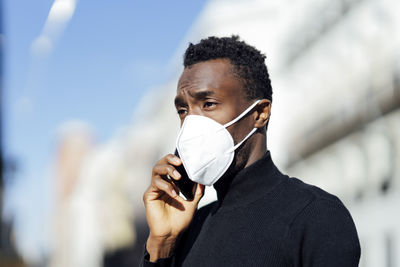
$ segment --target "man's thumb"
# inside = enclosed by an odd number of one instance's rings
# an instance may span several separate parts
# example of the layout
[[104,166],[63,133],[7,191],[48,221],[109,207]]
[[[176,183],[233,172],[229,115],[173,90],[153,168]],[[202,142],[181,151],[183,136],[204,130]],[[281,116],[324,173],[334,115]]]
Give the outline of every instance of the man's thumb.
[[197,204],[203,196],[204,194],[205,189],[205,185],[197,184],[196,192],[195,193],[194,200]]

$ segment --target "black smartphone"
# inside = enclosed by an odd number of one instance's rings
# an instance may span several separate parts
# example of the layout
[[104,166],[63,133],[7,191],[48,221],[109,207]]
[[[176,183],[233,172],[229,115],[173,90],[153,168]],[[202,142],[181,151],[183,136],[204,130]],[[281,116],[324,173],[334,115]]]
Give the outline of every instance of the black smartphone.
[[[174,166],[177,171],[181,174],[181,179],[177,180],[170,178],[179,189],[180,191],[187,200],[193,200],[195,194],[197,183],[193,182],[188,176],[183,164],[179,165],[181,166]],[[178,151],[176,149],[174,155],[178,157],[179,157]]]

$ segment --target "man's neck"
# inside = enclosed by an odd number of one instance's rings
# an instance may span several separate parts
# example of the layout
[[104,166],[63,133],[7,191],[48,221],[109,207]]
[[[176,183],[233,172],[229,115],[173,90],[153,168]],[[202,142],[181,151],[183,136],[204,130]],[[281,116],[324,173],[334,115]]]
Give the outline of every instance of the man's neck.
[[253,140],[252,141],[252,148],[253,148],[249,154],[247,161],[244,167],[245,168],[251,165],[255,162],[262,158],[265,154],[267,150],[267,143],[265,134],[257,134],[259,135],[255,135]]
[[234,158],[232,165],[237,167],[228,169],[228,171],[215,183],[214,188],[216,189],[219,201],[223,199],[229,189],[231,183],[238,172],[245,168],[246,168],[262,158],[267,151],[265,134],[256,134],[248,140],[252,144],[247,144],[251,146],[250,152],[246,158],[246,160],[240,164],[236,163],[237,157]]

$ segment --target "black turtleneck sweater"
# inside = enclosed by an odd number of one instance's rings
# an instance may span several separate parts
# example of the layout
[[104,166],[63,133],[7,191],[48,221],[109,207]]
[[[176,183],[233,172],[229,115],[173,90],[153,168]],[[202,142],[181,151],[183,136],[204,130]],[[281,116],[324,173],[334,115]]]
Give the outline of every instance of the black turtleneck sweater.
[[189,227],[180,240],[173,255],[165,259],[159,259],[155,264],[148,261],[149,256],[146,252],[142,262],[142,266],[189,266],[193,267],[226,266],[333,266],[337,267],[358,266],[360,254],[360,247],[356,229],[350,214],[341,201],[336,197],[324,191],[317,187],[306,184],[295,178],[290,178],[279,171],[274,164],[268,151],[263,158],[241,171],[228,183],[215,184],[219,200],[198,210]]

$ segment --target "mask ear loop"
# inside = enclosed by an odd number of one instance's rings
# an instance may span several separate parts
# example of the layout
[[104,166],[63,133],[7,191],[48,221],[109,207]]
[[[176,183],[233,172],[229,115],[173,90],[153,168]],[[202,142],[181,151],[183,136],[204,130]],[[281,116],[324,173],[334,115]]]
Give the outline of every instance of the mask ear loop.
[[234,151],[248,139],[257,129],[258,128],[253,128],[250,132],[243,140],[227,151],[227,153],[230,153]]
[[243,117],[258,104],[261,100],[258,100],[255,102],[244,111],[241,114],[231,121],[223,125],[226,128],[233,124],[239,120]]
[[[225,128],[228,127],[233,124],[239,120],[243,117],[257,105],[261,100],[258,100],[255,102],[243,112],[237,117],[224,125]],[[253,128],[247,136],[240,142],[226,152],[228,154],[234,151],[248,139],[257,129],[258,128]]]

